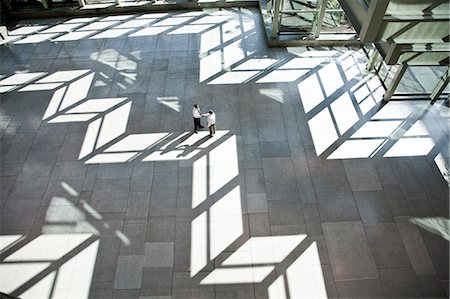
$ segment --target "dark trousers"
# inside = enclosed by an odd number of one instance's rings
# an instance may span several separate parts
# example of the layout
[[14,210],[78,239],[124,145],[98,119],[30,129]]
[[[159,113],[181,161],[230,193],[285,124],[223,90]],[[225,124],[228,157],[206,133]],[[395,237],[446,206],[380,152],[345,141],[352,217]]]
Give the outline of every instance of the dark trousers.
[[194,122],[194,130],[197,131],[198,131],[198,130],[201,126],[200,122],[200,118],[193,118]]

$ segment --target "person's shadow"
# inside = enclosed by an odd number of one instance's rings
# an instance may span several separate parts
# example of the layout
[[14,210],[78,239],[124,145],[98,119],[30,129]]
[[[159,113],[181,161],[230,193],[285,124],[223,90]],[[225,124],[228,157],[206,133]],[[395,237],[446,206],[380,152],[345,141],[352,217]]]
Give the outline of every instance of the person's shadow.
[[[185,144],[184,147],[184,151],[176,156],[178,157],[176,158],[184,157],[190,154],[191,153],[203,143],[212,137],[209,135],[208,135],[204,137],[198,140],[198,141],[191,145]],[[189,136],[192,135],[191,133]]]

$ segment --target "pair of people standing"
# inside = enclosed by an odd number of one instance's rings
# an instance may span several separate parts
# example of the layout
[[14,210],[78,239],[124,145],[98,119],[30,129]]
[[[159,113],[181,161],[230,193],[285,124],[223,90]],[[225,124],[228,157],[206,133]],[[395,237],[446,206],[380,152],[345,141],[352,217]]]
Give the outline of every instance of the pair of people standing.
[[215,113],[211,109],[208,113],[202,114],[201,115],[201,111],[199,105],[195,104],[192,112],[194,123],[194,129],[195,133],[198,133],[198,129],[200,128],[204,128],[205,127],[201,125],[200,120],[202,116],[208,117],[207,118],[207,126],[209,130],[211,138],[215,133],[215,128],[216,118]]

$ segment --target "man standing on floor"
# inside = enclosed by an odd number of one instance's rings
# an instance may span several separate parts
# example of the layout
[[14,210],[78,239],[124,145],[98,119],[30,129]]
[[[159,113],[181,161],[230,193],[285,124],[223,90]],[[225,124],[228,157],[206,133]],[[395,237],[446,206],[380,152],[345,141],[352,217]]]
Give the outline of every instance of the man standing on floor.
[[207,125],[210,133],[210,137],[212,137],[215,133],[216,116],[212,109],[207,113],[202,115],[207,117]]
[[201,125],[200,121],[201,115],[202,117],[199,105],[195,104],[194,105],[192,112],[194,123],[194,132],[197,133],[198,133],[198,128],[205,128]]

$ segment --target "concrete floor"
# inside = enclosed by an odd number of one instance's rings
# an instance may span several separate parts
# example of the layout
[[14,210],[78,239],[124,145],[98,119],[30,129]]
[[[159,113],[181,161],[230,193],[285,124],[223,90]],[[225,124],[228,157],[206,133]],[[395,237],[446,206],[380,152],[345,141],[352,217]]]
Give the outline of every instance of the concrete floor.
[[[344,48],[305,48],[267,49],[263,41],[264,32],[257,9],[229,9],[22,22],[11,34],[10,42],[0,47],[1,224],[0,249],[0,291],[21,298],[361,298],[448,298],[449,269],[448,150],[448,106],[415,101],[380,103],[384,90],[376,75],[364,71],[367,59],[361,50]],[[209,139],[206,129],[194,135],[191,111],[194,103],[217,114],[217,134]]]

